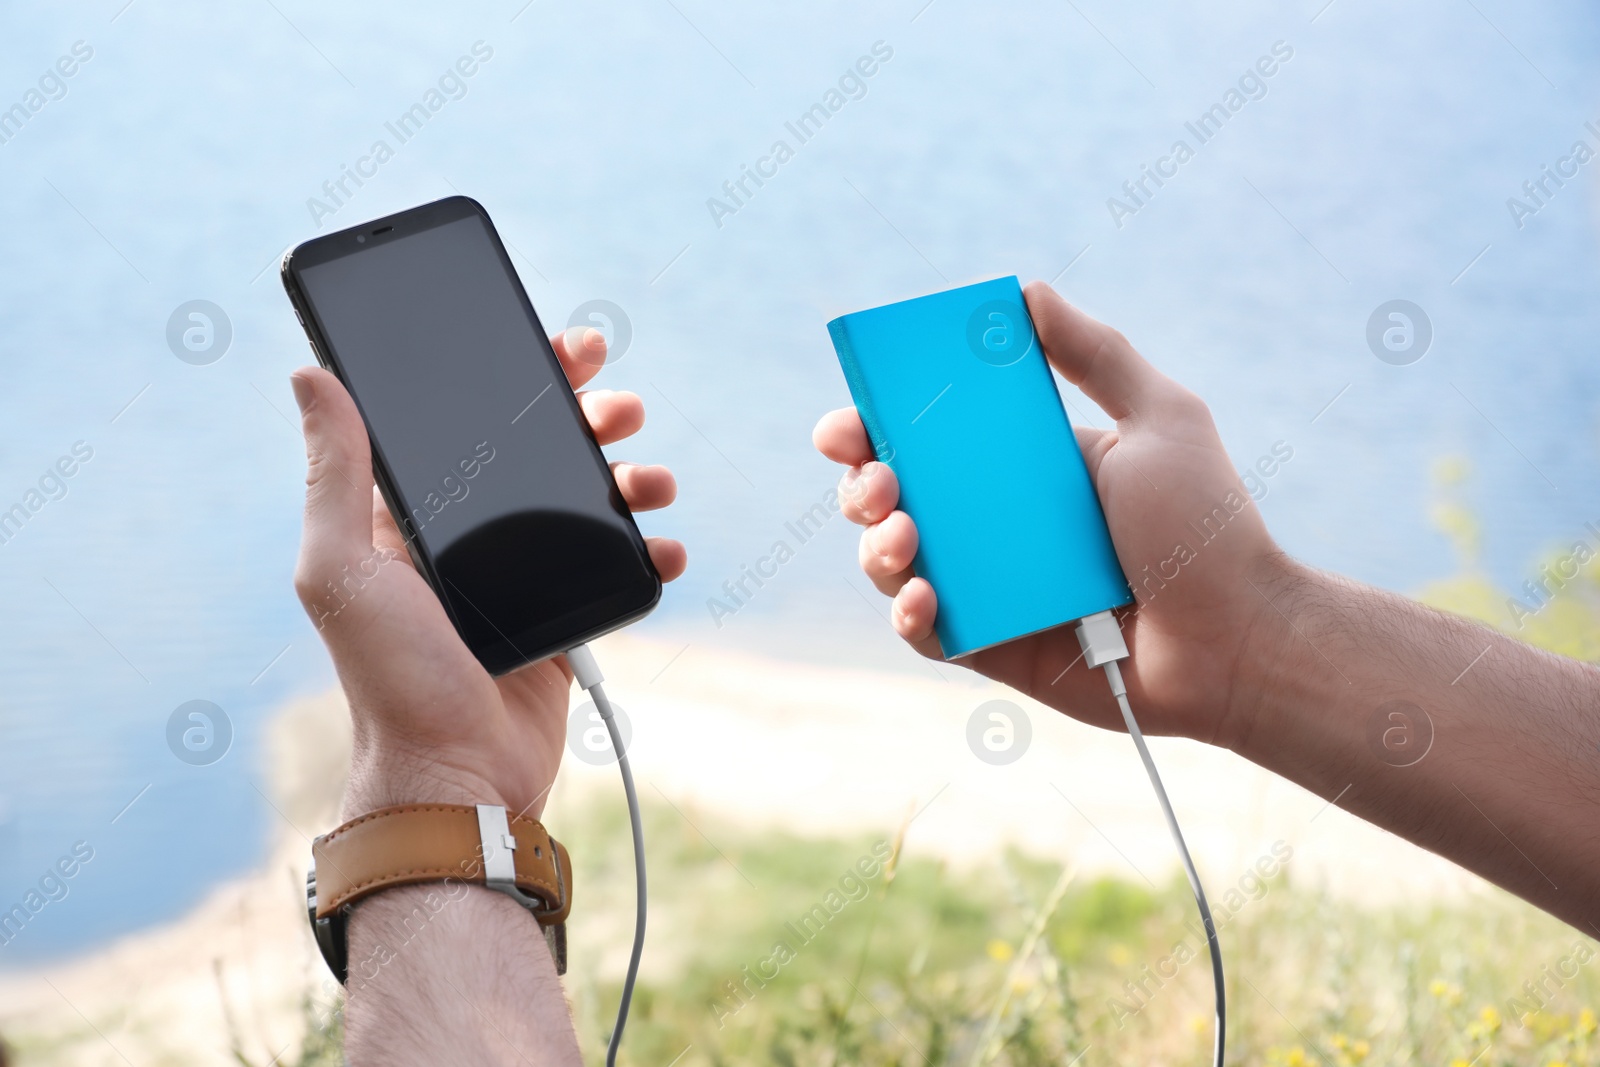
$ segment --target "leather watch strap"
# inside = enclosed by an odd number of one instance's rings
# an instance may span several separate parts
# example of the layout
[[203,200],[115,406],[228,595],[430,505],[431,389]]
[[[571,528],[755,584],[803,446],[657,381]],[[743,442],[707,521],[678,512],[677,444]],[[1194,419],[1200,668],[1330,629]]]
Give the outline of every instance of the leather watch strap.
[[[381,809],[346,823],[313,843],[315,870],[315,919],[323,919],[368,895],[393,886],[450,880],[486,885],[484,849],[476,807],[444,804],[407,804]],[[565,848],[555,841],[538,821],[514,816],[508,820],[512,839],[516,888],[544,905],[532,910],[541,926],[551,927],[564,922],[571,908],[571,866]]]

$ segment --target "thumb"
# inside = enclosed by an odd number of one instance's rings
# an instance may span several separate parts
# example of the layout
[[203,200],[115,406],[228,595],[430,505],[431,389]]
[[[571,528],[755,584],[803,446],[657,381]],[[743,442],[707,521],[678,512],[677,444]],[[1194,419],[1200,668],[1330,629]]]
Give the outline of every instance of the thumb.
[[371,547],[373,480],[369,439],[358,409],[340,381],[328,371],[310,367],[297,370],[289,377],[301,414],[308,461],[302,561],[316,571],[335,571],[354,556]]
[[1147,414],[1180,388],[1143,358],[1120,332],[1094,319],[1067,302],[1046,283],[1035,280],[1023,290],[1030,314],[1046,358],[1062,375],[1118,422],[1138,412]]

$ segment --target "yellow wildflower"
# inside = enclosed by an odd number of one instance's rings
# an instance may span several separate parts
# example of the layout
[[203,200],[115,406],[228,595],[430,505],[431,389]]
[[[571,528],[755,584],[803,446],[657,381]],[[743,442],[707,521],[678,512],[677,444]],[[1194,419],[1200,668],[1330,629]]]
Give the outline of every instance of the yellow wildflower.
[[1353,1040],[1343,1033],[1337,1033],[1330,1040],[1338,1054],[1337,1062],[1343,1067],[1353,1067],[1362,1063],[1370,1052],[1370,1044],[1364,1040]]
[[1128,966],[1133,960],[1133,954],[1124,944],[1116,943],[1110,947],[1107,954],[1110,962],[1115,966],[1120,968]]
[[1003,963],[1010,961],[1014,955],[1014,951],[1008,942],[997,939],[988,941],[986,950],[989,957],[996,962]]
[[1580,1011],[1577,1022],[1576,1031],[1579,1036],[1587,1036],[1596,1030],[1597,1022],[1595,1013],[1587,1008]]
[[1429,984],[1429,992],[1448,1006],[1455,1006],[1461,1002],[1463,994],[1460,987],[1441,979],[1436,978]]

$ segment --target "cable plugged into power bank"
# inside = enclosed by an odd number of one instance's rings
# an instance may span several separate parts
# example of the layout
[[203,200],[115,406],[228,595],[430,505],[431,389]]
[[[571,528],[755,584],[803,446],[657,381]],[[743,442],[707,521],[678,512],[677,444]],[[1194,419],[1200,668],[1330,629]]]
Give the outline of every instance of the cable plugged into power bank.
[[636,875],[636,925],[630,960],[606,1057],[607,1067],[614,1067],[626,1024],[640,964],[646,929],[647,909],[647,879],[640,810],[630,765],[614,716],[614,710],[603,688],[604,678],[587,644],[566,651],[568,663],[578,684],[593,700],[607,729],[622,777],[631,827]]
[[1225,1043],[1226,1000],[1222,959],[1215,926],[1201,882],[1161,779],[1132,711],[1118,662],[1130,656],[1116,617],[1108,610],[1084,617],[1075,630],[1089,667],[1103,669],[1119,706],[1127,729],[1134,742],[1156,795],[1183,866],[1205,929],[1215,988],[1215,1023],[1214,1066],[1222,1067]]

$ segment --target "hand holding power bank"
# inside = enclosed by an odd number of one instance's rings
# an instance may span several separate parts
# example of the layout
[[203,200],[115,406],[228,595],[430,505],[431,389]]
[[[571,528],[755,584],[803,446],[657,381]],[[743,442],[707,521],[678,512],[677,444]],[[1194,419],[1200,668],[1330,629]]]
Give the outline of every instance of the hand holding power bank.
[[842,316],[828,326],[857,409],[879,459],[894,471],[900,483],[901,506],[917,524],[920,543],[913,568],[932,585],[940,601],[935,626],[946,659],[953,659],[1132,602],[1099,502],[1026,308],[1018,279],[1012,276]]

